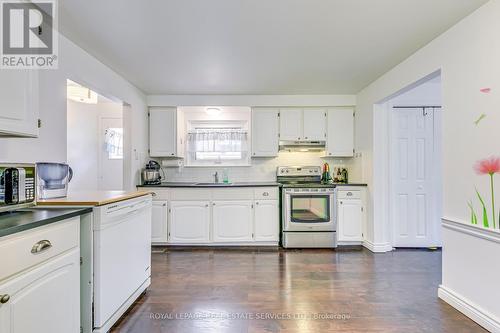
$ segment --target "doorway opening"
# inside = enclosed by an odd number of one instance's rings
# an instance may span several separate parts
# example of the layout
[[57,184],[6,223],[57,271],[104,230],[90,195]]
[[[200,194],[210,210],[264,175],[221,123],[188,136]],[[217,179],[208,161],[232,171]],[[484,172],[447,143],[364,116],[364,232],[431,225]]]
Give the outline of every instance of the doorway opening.
[[98,190],[124,190],[124,139],[127,134],[124,130],[123,121],[124,103],[105,97],[90,89],[71,80],[67,80],[67,163],[72,167],[74,175],[71,184],[71,189],[87,191]]
[[442,126],[441,78],[440,73],[436,73],[408,87],[384,102],[387,118],[387,177],[387,193],[389,230],[392,247],[423,248],[441,247],[441,234],[440,229],[442,213],[442,155],[441,148]]

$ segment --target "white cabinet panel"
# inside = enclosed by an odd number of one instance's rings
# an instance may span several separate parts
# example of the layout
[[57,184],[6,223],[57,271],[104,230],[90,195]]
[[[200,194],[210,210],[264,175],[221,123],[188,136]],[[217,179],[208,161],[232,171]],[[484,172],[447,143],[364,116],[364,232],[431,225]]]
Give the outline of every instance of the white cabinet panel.
[[261,200],[255,202],[254,226],[255,230],[255,241],[279,241],[279,221],[278,200]]
[[206,243],[210,241],[210,208],[209,201],[171,201],[170,205],[169,242],[172,243]]
[[296,141],[303,140],[302,135],[303,131],[302,114],[303,115],[302,109],[296,109],[291,108],[287,109],[280,109],[280,140],[286,140]]
[[270,157],[277,156],[279,147],[279,109],[266,109],[254,108],[252,111],[252,157]]
[[178,153],[177,148],[177,108],[150,108],[149,114],[150,154],[151,157],[176,157]]
[[26,272],[0,285],[0,295],[9,295],[10,299],[5,303],[0,305],[0,332],[11,333],[56,332],[79,332],[80,328],[80,299],[79,250],[75,249],[64,255]]
[[338,242],[346,241],[350,241],[359,242],[363,241],[362,229],[363,213],[363,207],[361,199],[338,199]]
[[253,218],[252,205],[253,207],[252,201],[213,201],[213,242],[229,242],[252,241],[252,224]]
[[307,141],[324,141],[326,138],[326,110],[322,109],[303,109],[303,139]]
[[2,70],[0,77],[0,134],[34,137],[38,136],[38,119],[39,115],[38,84],[38,75],[36,71],[24,70]]
[[353,156],[354,142],[354,112],[352,107],[338,107],[329,109],[327,115],[327,136],[326,155],[334,157],[346,157]]
[[152,218],[151,235],[151,239],[152,243],[164,243],[168,241],[168,236],[167,227],[168,223],[167,219],[168,213],[167,201],[153,201],[152,208]]

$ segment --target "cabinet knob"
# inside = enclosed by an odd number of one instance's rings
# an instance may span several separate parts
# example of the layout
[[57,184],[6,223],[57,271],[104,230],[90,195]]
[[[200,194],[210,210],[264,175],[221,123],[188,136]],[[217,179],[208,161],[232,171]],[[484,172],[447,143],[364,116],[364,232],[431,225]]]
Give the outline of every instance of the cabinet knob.
[[305,137],[305,139],[308,139],[308,137]]
[[351,192],[347,192],[346,196],[347,194],[347,196],[351,196],[354,194]]
[[174,156],[174,153],[171,153],[171,156]]
[[259,205],[259,202],[254,203],[257,205]]
[[48,250],[53,246],[49,240],[42,240],[34,244],[31,250],[31,253],[34,254],[40,253]]
[[3,294],[5,295],[0,295],[0,303],[3,304],[7,303],[10,299],[10,296],[7,294]]
[[300,140],[300,138],[297,138],[297,140]]
[[263,194],[261,195],[265,196],[269,196],[269,193],[267,192],[263,192]]
[[332,153],[329,153],[329,155],[332,155]]
[[206,204],[205,207],[209,207],[209,204]]

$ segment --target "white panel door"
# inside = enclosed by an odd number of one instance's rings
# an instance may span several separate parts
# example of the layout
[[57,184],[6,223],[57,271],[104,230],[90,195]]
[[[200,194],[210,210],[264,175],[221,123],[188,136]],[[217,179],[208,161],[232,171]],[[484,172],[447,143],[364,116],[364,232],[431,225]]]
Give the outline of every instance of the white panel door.
[[213,201],[213,242],[229,242],[252,241],[252,227],[253,215],[252,208],[253,206],[252,201]]
[[303,132],[304,140],[311,141],[324,141],[326,138],[326,111],[323,109],[303,109]]
[[252,157],[272,157],[277,156],[279,147],[279,109],[266,109],[254,108],[252,111]]
[[254,227],[255,241],[273,241],[275,242],[279,241],[279,219],[278,200],[261,200],[255,202]]
[[353,156],[354,142],[354,119],[353,108],[349,107],[338,107],[329,109],[327,115],[327,134],[326,155],[333,157],[346,157]]
[[152,243],[164,243],[168,241],[168,231],[167,227],[168,223],[167,219],[168,213],[167,201],[153,201],[152,206],[152,216],[151,239]]
[[393,247],[434,247],[433,230],[434,223],[438,223],[439,217],[434,213],[432,177],[434,136],[433,129],[433,114],[432,110],[426,110],[426,116],[421,109],[394,109],[392,113],[391,174],[392,183],[391,218],[393,226]]
[[169,243],[208,243],[210,240],[210,206],[208,201],[171,201],[169,210],[170,214],[169,225]]
[[296,141],[303,140],[303,135],[302,137],[303,129],[303,121],[302,116],[303,114],[302,109],[287,108],[289,109],[280,109],[280,140],[292,141]]
[[13,135],[34,137],[38,136],[38,119],[39,115],[38,84],[38,73],[34,70],[2,70],[0,77],[0,133]]
[[49,261],[34,269],[28,271],[0,285],[0,295],[7,295],[11,298],[0,306],[0,332],[5,333],[59,332],[79,332],[80,322],[80,275],[79,250],[76,249],[64,255]]
[[352,241],[359,242],[363,241],[362,228],[363,214],[362,201],[359,199],[342,199],[338,201],[337,210],[338,208],[338,241]]
[[[99,138],[99,144],[100,148],[99,151],[98,190],[123,190],[123,133],[123,119],[121,118],[101,117],[103,118],[99,118],[99,129],[100,133]],[[106,138],[109,134],[108,131],[112,131],[118,138],[115,143],[121,145],[121,152],[117,151],[109,151],[106,146]]]
[[149,113],[150,149],[150,157],[175,157],[177,153],[177,112],[176,108],[150,108]]

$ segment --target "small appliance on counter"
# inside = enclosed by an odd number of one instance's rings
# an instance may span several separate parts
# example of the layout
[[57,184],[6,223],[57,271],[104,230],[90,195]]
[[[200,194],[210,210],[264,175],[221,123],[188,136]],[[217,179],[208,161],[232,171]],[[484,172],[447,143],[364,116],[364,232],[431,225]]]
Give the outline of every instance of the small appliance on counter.
[[37,194],[39,199],[49,199],[67,197],[68,185],[72,178],[73,174],[71,167],[67,164],[61,163],[40,162],[36,163],[37,183]]
[[161,180],[162,178],[160,174],[161,165],[156,161],[150,160],[142,171],[142,184],[145,185],[157,185],[161,184]]
[[0,164],[0,212],[6,211],[10,211],[35,205],[36,200],[35,193],[36,169],[34,164]]

